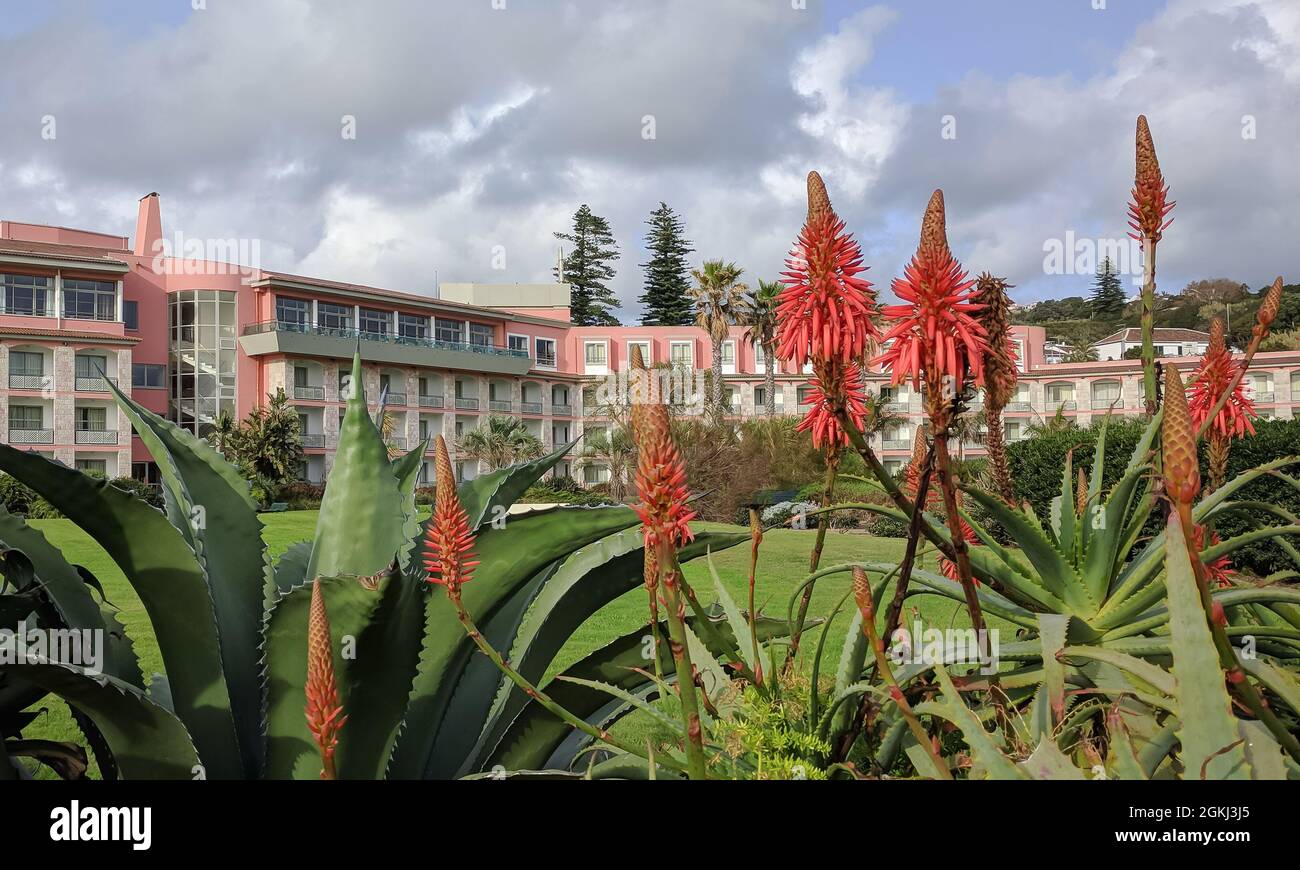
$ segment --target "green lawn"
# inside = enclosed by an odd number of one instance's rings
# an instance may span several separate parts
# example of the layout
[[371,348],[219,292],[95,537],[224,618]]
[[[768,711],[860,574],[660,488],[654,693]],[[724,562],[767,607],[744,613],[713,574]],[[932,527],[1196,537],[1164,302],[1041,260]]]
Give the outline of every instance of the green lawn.
[[[110,601],[120,609],[122,621],[132,639],[145,675],[163,672],[160,654],[151,632],[145,610],[120,571],[99,546],[67,520],[32,520],[72,563],[84,565],[99,578]],[[759,608],[774,616],[784,616],[790,595],[806,577],[815,531],[779,530],[767,533],[760,553],[758,591]],[[590,618],[577,632],[558,657],[552,671],[559,670],[597,648],[645,623],[648,614],[645,592],[638,587]],[[904,541],[833,532],[828,534],[821,565],[828,566],[852,560],[897,562],[902,556]],[[263,514],[265,539],[275,559],[294,543],[313,537],[316,511]],[[738,602],[746,596],[750,548],[746,543],[714,555],[714,563],[720,577]],[[48,715],[26,732],[31,737],[83,741],[63,702],[49,697],[38,705],[48,708]],[[828,614],[850,586],[850,577],[846,573],[819,580],[810,611],[818,617]],[[965,621],[955,602],[928,596],[921,599],[923,614],[929,624],[947,625],[950,620]],[[706,604],[713,600],[712,584],[703,558],[685,565],[685,573]],[[831,642],[838,645],[852,608],[841,611]],[[833,672],[839,652],[830,652],[822,673]],[[737,528],[710,524],[708,528]],[[931,555],[927,567],[934,567]]]

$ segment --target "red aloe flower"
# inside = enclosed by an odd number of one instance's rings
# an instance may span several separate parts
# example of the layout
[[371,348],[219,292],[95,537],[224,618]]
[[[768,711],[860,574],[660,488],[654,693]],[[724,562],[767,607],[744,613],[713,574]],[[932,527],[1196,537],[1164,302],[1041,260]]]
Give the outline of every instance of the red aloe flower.
[[648,550],[664,541],[673,547],[694,538],[688,524],[697,515],[687,504],[689,494],[684,463],[671,435],[666,407],[662,405],[640,405],[633,429],[638,442],[638,462],[636,482],[641,502],[635,509],[642,521],[645,545]]
[[822,374],[815,379],[804,403],[811,406],[796,431],[810,431],[814,448],[848,446],[849,440],[836,415],[836,402],[842,402],[844,409],[859,431],[863,430],[866,417],[865,395],[860,368],[855,364],[849,364],[846,368],[838,364],[819,366]]
[[[1222,321],[1216,318],[1211,326],[1211,338],[1208,348],[1197,369],[1195,382],[1189,388],[1188,404],[1194,429],[1199,431],[1220,397],[1232,382],[1240,369],[1241,363],[1235,360],[1227,349]],[[1246,395],[1244,380],[1239,382],[1213,421],[1210,431],[1225,438],[1238,438],[1255,432],[1251,419],[1258,416],[1252,399]]]
[[[1233,579],[1236,573],[1231,561],[1225,554],[1211,561],[1202,560],[1207,577],[1211,584],[1224,588],[1233,586]],[[1209,547],[1221,544],[1221,539],[1217,532],[1210,531],[1208,543],[1206,541],[1206,526],[1198,524],[1194,528],[1193,539],[1194,545],[1198,553]]]
[[871,318],[875,315],[875,295],[871,282],[857,276],[865,270],[861,248],[832,209],[822,180],[816,172],[810,172],[808,178],[808,218],[786,263],[788,271],[782,273],[786,287],[778,297],[777,355],[801,366],[812,360],[836,360],[846,365],[866,352],[868,343],[879,335]]
[[455,479],[444,438],[438,435],[435,450],[435,501],[433,513],[427,528],[424,564],[429,574],[429,583],[444,585],[449,596],[458,595],[460,586],[469,580],[478,562],[474,557],[473,547],[474,537],[470,529],[468,517],[456,494]]
[[[915,435],[913,455],[905,471],[904,478],[904,489],[911,500],[915,501],[919,491],[921,477],[923,473],[928,447],[926,439],[922,431],[918,430]],[[926,502],[924,508],[928,510],[941,505],[943,500],[942,491],[938,484],[937,476],[932,475],[930,484],[927,488]]]
[[944,207],[942,190],[936,190],[927,209],[920,246],[901,278],[894,280],[892,290],[905,304],[884,306],[881,313],[893,323],[882,339],[890,346],[872,361],[889,370],[895,385],[909,378],[918,390],[924,378],[931,407],[930,416],[937,429],[945,428],[946,415],[939,406],[943,396],[950,395],[948,385],[957,393],[962,392],[968,370],[978,386],[984,384],[983,361],[988,351],[986,330],[974,317],[984,306],[971,301],[973,282],[951,254],[944,233]]
[[1149,238],[1153,243],[1161,240],[1163,231],[1172,223],[1172,218],[1166,217],[1176,204],[1168,200],[1169,188],[1165,181],[1161,171],[1146,117],[1142,114],[1137,119],[1135,184],[1132,193],[1132,201],[1129,206],[1129,225],[1134,232],[1128,235],[1144,243]]
[[305,711],[308,727],[319,749],[322,761],[321,779],[335,779],[334,756],[338,741],[338,733],[348,719],[343,713],[336,684],[330,626],[319,578],[313,582],[309,614],[307,660],[307,677],[305,686],[306,704]]

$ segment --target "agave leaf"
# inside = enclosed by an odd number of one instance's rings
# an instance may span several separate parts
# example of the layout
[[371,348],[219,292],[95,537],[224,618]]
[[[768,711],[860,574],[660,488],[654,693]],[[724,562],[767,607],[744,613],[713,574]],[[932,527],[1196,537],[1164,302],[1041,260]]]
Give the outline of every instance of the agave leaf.
[[306,576],[372,576],[387,567],[407,543],[402,497],[381,433],[369,415],[362,385],[360,355],[356,354],[353,359],[350,390],[335,458],[319,511],[315,540]]
[[1176,699],[1183,723],[1178,735],[1182,747],[1180,755],[1188,778],[1201,778],[1222,779],[1249,779],[1250,771],[1242,746],[1230,747],[1240,739],[1236,720],[1231,713],[1231,702],[1225,687],[1223,673],[1211,634],[1184,538],[1184,529],[1175,511],[1169,517],[1166,546],[1168,579],[1166,583],[1171,620],[1170,624]]
[[[480,564],[462,592],[465,607],[478,623],[485,625],[500,606],[544,566],[588,544],[640,522],[633,510],[623,507],[588,508],[568,506],[513,516],[502,526],[481,526],[474,544]],[[433,748],[454,690],[474,650],[446,596],[430,595],[426,607],[426,627],[418,674],[412,690],[404,725],[389,768],[390,777],[423,778],[429,769]]]
[[196,550],[207,576],[221,644],[220,649],[246,770],[250,774],[261,766],[263,748],[260,715],[263,684],[258,656],[263,611],[273,583],[269,559],[262,536],[262,525],[246,481],[233,466],[204,441],[137,404],[109,380],[116,401],[161,469],[172,468],[179,485],[173,484],[173,495],[182,499]]
[[131,583],[149,615],[173,689],[177,713],[190,732],[210,778],[236,778],[245,775],[222,659],[215,612],[206,577],[189,543],[161,512],[103,480],[97,480],[42,457],[0,445],[0,467],[39,493],[103,547]]
[[405,519],[403,534],[407,542],[400,552],[400,566],[404,569],[408,567],[421,530],[415,492],[421,467],[428,448],[429,440],[425,439],[414,449],[392,461],[392,471],[398,482],[398,487],[402,502],[402,508]]
[[275,566],[274,580],[277,596],[285,594],[308,580],[307,571],[313,546],[311,541],[303,541],[291,545],[280,557]]
[[54,662],[34,655],[29,651],[26,662],[9,666],[26,680],[63,699],[74,709],[88,718],[104,741],[117,773],[125,779],[189,779],[203,777],[204,769],[184,725],[172,714],[148,698],[138,687],[110,676],[92,674],[75,665]]
[[[397,570],[378,579],[376,587],[355,577],[320,578],[335,651],[335,669],[341,704],[348,719],[340,732],[336,763],[340,778],[376,779],[382,775],[404,708],[405,699],[414,676],[419,643],[424,593]],[[304,766],[299,760],[319,756],[304,715],[307,668],[307,635],[312,586],[307,583],[278,598],[268,616],[265,650],[268,674],[266,778],[287,779],[304,772],[313,777],[319,773],[319,763]]]
[[526,490],[559,462],[578,443],[576,438],[545,456],[533,461],[514,465],[487,473],[461,485],[459,492],[461,502],[469,517],[471,530],[476,530],[484,523],[502,514],[521,497]]

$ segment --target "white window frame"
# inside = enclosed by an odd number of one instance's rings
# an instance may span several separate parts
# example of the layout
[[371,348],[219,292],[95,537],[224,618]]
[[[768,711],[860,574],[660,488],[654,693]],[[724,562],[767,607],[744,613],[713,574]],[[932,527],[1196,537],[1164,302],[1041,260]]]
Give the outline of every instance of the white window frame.
[[[583,339],[583,357],[584,373],[591,375],[601,375],[608,374],[609,368],[609,339]],[[587,349],[592,346],[599,346],[603,348],[604,354],[604,363],[594,363],[588,362]]]
[[[556,369],[558,365],[558,339],[541,336],[533,336],[533,357],[537,368],[552,370]],[[549,342],[551,346],[551,359],[554,361],[548,364],[541,362],[542,356],[540,352],[540,342]]]
[[[738,360],[737,356],[738,350],[737,342],[733,339],[727,339],[722,342],[722,373],[725,375],[733,375],[737,373],[738,367]],[[731,354],[731,361],[729,365],[726,361],[727,349],[730,348]]]
[[672,366],[678,366],[674,349],[680,346],[685,346],[689,348],[689,364],[691,368],[694,368],[696,361],[695,339],[691,338],[669,339],[669,361]]
[[531,336],[524,334],[511,333],[507,332],[506,336],[507,340],[506,345],[507,349],[511,349],[510,344],[511,339],[516,338],[522,338],[524,341],[524,345],[523,350],[531,355],[530,350],[532,346],[532,341]]

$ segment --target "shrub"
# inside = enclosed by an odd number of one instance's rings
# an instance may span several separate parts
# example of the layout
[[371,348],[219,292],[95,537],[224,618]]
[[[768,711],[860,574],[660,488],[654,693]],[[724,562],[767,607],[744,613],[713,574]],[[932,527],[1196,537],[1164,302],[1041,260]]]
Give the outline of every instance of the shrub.
[[274,500],[288,505],[289,509],[296,510],[304,510],[319,509],[324,492],[324,484],[316,484],[306,481],[294,481],[280,486],[276,489]]
[[130,477],[116,477],[109,482],[117,488],[133,493],[139,498],[152,506],[161,509],[165,506],[161,488]]

